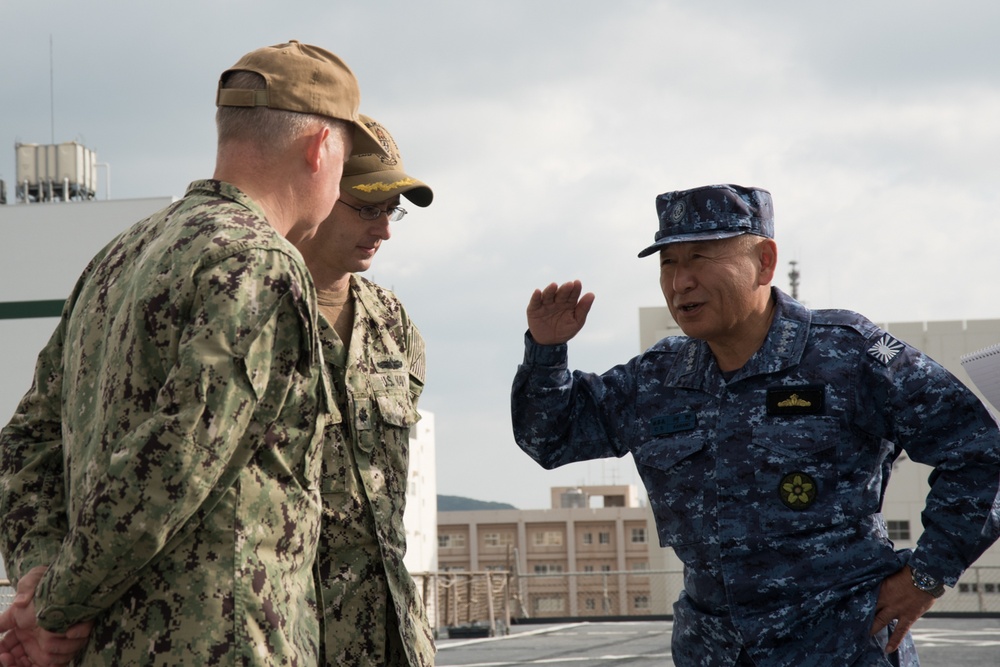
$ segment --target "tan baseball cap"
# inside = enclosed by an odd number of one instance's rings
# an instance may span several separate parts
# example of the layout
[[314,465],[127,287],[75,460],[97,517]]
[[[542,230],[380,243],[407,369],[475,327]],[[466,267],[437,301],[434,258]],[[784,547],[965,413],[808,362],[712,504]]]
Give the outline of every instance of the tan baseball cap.
[[[217,95],[217,106],[252,107],[258,106],[302,113],[316,114],[351,122],[354,128],[354,152],[363,151],[385,154],[381,143],[359,120],[360,89],[355,75],[338,56],[322,48],[291,40],[286,43],[260,48],[245,55],[221,75]],[[235,71],[250,71],[260,75],[267,81],[264,89],[223,88],[222,84],[229,73]]]
[[388,130],[377,121],[361,113],[360,120],[380,142],[385,153],[379,154],[356,149],[344,166],[340,189],[363,201],[371,203],[379,203],[395,195],[402,195],[417,206],[426,207],[433,201],[433,192],[429,186],[405,173],[401,156],[397,144]]

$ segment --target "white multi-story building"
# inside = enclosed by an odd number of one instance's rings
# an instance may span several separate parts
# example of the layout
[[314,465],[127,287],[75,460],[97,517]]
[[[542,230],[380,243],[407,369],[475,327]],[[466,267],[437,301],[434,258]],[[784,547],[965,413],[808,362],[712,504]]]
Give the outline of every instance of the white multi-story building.
[[551,509],[519,510],[515,509],[452,511],[438,513],[439,565],[445,576],[465,572],[470,578],[485,572],[512,575],[513,615],[524,617],[550,617],[667,615],[681,588],[681,564],[671,550],[659,548],[653,513],[640,497],[635,485],[551,487]]

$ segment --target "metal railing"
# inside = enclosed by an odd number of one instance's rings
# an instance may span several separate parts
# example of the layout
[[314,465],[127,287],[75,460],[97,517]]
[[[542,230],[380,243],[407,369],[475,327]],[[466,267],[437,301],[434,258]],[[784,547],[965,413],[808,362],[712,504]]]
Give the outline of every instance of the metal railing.
[[[613,618],[672,617],[674,604],[684,586],[682,570],[633,570],[615,571],[530,574],[498,571],[484,572],[442,572],[413,574],[421,584],[429,620],[438,631],[465,624],[486,625],[500,633],[512,622],[550,618]],[[974,566],[967,571],[956,587],[948,589],[943,597],[937,601],[930,614],[981,615],[1000,616],[1000,566]]]
[[[579,618],[658,617],[672,615],[672,606],[683,588],[683,573],[679,570],[635,570],[534,574],[519,574],[507,571],[488,571],[474,572],[456,571],[412,573],[426,607],[428,619],[438,633],[480,632],[485,635],[506,634],[512,622],[553,618]],[[930,614],[957,614],[1000,616],[1000,566],[974,566],[968,570],[958,584],[937,601]],[[0,579],[0,613],[12,602],[15,592],[9,580]]]
[[13,601],[15,595],[15,591],[9,579],[0,579],[0,612],[1,612],[7,609]]

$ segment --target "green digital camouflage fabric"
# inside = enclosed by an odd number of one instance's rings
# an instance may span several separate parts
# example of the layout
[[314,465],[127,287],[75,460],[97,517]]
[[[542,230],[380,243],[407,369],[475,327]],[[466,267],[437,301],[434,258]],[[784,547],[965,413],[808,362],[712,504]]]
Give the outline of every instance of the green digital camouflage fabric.
[[409,429],[420,419],[415,406],[423,387],[425,372],[424,341],[394,294],[353,274],[350,287],[355,305],[354,322],[348,351],[322,316],[319,320],[325,363],[331,374],[338,403],[326,427],[322,483],[324,516],[317,564],[322,610],[325,664],[341,666],[433,666],[434,659],[433,636],[415,584],[403,562],[407,542],[403,522],[408,475]]
[[258,205],[233,186],[216,181],[193,182],[184,198],[124,232],[97,255],[80,278],[55,333],[39,357],[35,380],[0,439],[0,545],[13,578],[38,564],[51,565],[35,596],[41,626],[58,632],[86,618],[97,620],[90,641],[77,662],[82,665],[313,665],[317,662],[319,635],[313,569],[321,517],[319,487],[323,419],[331,400],[321,369],[313,284],[297,250],[271,228]]

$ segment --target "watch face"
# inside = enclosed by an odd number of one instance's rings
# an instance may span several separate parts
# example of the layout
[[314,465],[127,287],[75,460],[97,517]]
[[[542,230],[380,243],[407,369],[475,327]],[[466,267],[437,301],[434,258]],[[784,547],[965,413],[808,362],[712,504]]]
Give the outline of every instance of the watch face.
[[931,577],[911,569],[911,576],[914,586],[932,595],[936,598],[941,597],[944,592],[944,587],[942,583]]

